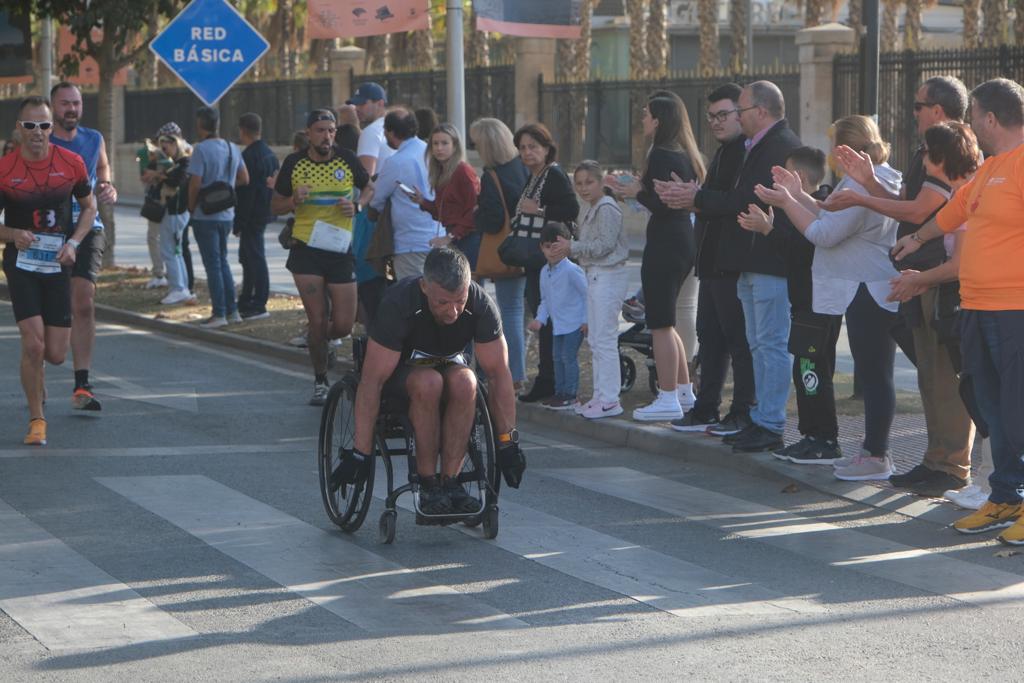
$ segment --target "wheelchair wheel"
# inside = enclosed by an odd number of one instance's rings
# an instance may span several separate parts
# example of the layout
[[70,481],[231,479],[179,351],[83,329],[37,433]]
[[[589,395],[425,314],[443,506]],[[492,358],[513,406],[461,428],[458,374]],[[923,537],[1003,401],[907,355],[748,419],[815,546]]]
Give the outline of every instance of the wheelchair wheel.
[[[482,505],[481,512],[462,521],[465,526],[471,528],[484,524],[484,537],[490,539],[495,537],[487,534],[488,515],[491,508],[497,509],[496,504],[500,488],[501,476],[496,463],[496,440],[487,404],[486,388],[480,386],[476,401],[476,412],[467,450],[467,456],[464,460],[460,480],[464,485],[469,484],[470,493],[480,497]],[[484,480],[474,474],[482,471]]]
[[621,392],[627,392],[631,390],[635,383],[637,372],[635,362],[629,357],[624,354],[620,354],[619,357],[621,386],[620,388]]
[[367,514],[372,497],[375,461],[371,461],[365,481],[354,484],[337,482],[337,474],[343,451],[350,450],[354,447],[355,421],[355,398],[358,379],[350,372],[332,386],[322,413],[318,452],[318,466],[321,492],[325,509],[332,522],[347,532],[354,532],[360,528]]
[[383,544],[391,544],[395,540],[397,521],[397,512],[394,510],[385,510],[381,515],[379,522],[379,541]]
[[483,534],[484,538],[490,540],[496,538],[499,528],[498,506],[494,505],[490,505],[485,510],[482,517],[483,529]]

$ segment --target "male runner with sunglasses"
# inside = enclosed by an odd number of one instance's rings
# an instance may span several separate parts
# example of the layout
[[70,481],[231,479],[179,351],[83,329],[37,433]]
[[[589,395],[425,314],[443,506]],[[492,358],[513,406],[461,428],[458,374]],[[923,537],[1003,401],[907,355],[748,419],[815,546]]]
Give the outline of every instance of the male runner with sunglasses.
[[[91,183],[82,158],[76,154],[50,144],[53,121],[49,101],[40,97],[28,97],[21,104],[16,130],[21,144],[16,151],[0,159],[0,207],[3,211],[3,223],[0,227],[0,240],[6,243],[2,260],[14,314],[20,332],[22,349],[20,375],[30,414],[30,425],[24,443],[30,445],[46,445],[46,421],[43,414],[44,360],[59,365],[65,360],[71,332],[70,274],[82,242],[92,229],[96,213]],[[72,219],[72,198],[77,200],[80,210],[77,221]]]

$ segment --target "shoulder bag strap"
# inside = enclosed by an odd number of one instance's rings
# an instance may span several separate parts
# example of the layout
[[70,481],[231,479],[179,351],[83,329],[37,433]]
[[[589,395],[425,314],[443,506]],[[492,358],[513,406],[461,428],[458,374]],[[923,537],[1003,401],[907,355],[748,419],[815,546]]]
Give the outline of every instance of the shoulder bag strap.
[[505,217],[502,232],[511,228],[511,219],[500,179],[496,172],[492,169],[487,169],[487,173],[491,176],[497,188]]

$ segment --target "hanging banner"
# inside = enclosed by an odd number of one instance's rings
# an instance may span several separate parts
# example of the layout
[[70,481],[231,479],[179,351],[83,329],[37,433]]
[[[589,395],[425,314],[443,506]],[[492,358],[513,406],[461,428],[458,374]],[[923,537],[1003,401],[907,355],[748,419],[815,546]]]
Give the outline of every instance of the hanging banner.
[[31,80],[33,75],[30,21],[28,13],[16,14],[8,10],[1,10],[0,15],[0,77],[11,79],[3,82],[27,82]]
[[342,37],[361,37],[429,29],[429,0],[308,0],[307,38],[322,39]]
[[476,30],[495,32],[514,36],[571,39],[580,38],[580,12],[582,0],[472,0],[477,17]]

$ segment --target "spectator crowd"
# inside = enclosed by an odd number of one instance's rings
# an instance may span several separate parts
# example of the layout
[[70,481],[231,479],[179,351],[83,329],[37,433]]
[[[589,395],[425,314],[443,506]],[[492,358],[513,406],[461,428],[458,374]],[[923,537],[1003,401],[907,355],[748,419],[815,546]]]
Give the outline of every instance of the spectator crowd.
[[[269,285],[263,234],[275,216],[290,216],[280,236],[309,324],[300,341],[307,346],[315,380],[310,404],[324,404],[332,341],[349,335],[357,319],[369,326],[390,282],[420,275],[430,249],[449,246],[464,252],[478,279],[492,282],[519,399],[595,421],[621,415],[620,311],[627,297],[629,248],[622,206],[626,203],[647,215],[640,290],[629,302],[649,333],[657,385],[654,400],[632,411],[631,419],[721,438],[736,453],[768,452],[793,465],[827,465],[841,481],[882,480],[923,496],[944,496],[973,511],[953,526],[966,535],[1001,529],[1000,541],[1024,546],[1024,270],[1024,229],[1024,88],[1004,78],[985,82],[970,92],[957,78],[939,75],[920,84],[912,106],[920,144],[904,170],[889,166],[890,148],[872,117],[841,117],[828,131],[832,149],[806,147],[787,122],[783,92],[770,81],[722,85],[709,92],[704,113],[718,147],[699,150],[686,106],[672,91],[656,91],[646,100],[641,125],[649,147],[639,173],[611,172],[590,159],[563,169],[553,135],[540,121],[512,129],[493,117],[472,122],[467,137],[429,111],[391,105],[382,86],[364,82],[342,107],[313,110],[282,163],[261,139],[261,118],[250,112],[237,120],[239,146],[221,137],[217,110],[204,108],[197,113],[198,141],[186,142],[177,123],[167,122],[139,152],[154,289],[166,289],[161,304],[195,303],[189,231],[199,248],[212,303],[208,329],[267,316]],[[896,407],[894,372],[897,347],[915,365],[927,429],[927,446],[916,467],[896,473],[890,443]],[[842,452],[834,384],[837,345],[845,327],[864,409],[860,449]],[[971,483],[972,452],[978,434],[990,441],[992,475]],[[580,396],[579,351],[585,340],[591,351],[592,396]],[[229,263],[230,235],[236,235],[244,277],[237,297]],[[798,440],[783,442],[791,387],[796,394]],[[536,336],[538,363],[528,386],[527,332]],[[480,157],[480,174],[466,160],[470,145]],[[723,393],[731,373],[733,394],[723,412]]]

